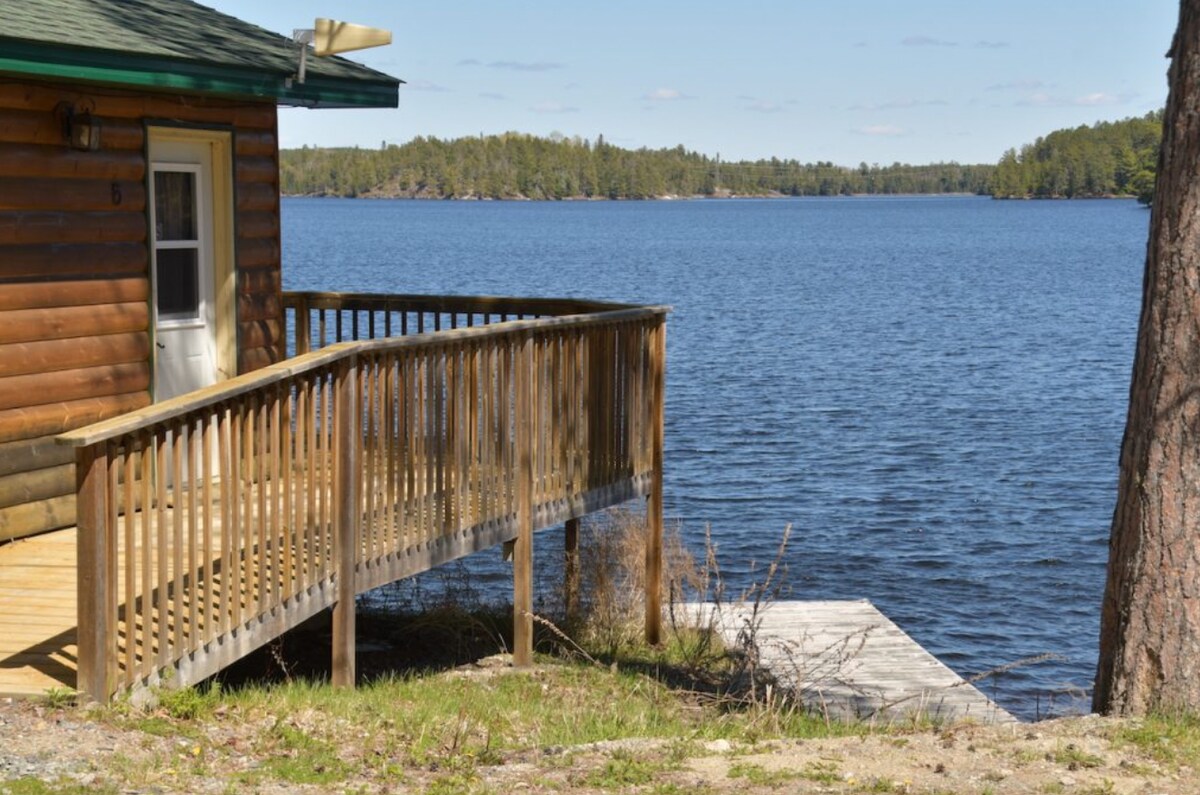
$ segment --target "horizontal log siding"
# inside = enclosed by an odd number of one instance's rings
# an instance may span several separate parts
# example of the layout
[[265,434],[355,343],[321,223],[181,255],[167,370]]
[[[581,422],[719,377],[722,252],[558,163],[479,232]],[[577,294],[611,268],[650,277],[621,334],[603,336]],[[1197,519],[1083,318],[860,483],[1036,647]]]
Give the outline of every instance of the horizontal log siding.
[[281,361],[286,355],[285,340],[282,329],[280,213],[276,116],[272,112],[269,129],[238,134],[235,149],[235,191],[237,207],[235,254],[237,263],[238,371],[244,373]]
[[[146,122],[233,126],[238,274],[239,367],[244,371],[277,360],[284,344],[281,323],[276,114],[273,104],[139,93],[45,82],[0,84],[0,542],[76,523],[73,461],[49,441],[54,434],[149,405],[151,368],[145,131]],[[61,101],[89,110],[101,123],[101,149],[93,153],[68,149],[55,109]]]

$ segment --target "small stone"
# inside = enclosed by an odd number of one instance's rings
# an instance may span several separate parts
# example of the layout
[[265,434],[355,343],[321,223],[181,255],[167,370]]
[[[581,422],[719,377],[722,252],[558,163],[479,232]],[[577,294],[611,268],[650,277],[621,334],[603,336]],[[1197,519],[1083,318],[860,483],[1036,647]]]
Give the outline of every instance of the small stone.
[[1076,778],[1069,776],[1065,776],[1059,779],[1059,784],[1065,787],[1070,787],[1076,785]]
[[129,699],[131,705],[139,710],[148,711],[156,709],[159,705],[159,700],[157,695],[151,688],[143,687],[133,691]]
[[723,754],[732,751],[732,745],[727,739],[720,739],[709,742],[706,746],[706,750],[711,753]]

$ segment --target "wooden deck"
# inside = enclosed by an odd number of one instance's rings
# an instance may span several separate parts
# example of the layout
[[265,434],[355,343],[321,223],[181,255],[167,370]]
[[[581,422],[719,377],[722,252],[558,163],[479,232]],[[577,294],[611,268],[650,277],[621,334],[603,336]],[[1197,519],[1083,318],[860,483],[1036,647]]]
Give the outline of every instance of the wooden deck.
[[77,664],[76,631],[76,533],[73,529],[43,535],[0,546],[0,602],[5,606],[0,612],[0,697],[11,696],[25,697],[40,695],[53,688],[75,688]]
[[[969,719],[987,723],[1014,722],[1015,718],[930,654],[867,600],[851,601],[785,601],[772,603],[759,612],[758,638],[762,664],[781,681],[800,690],[808,707],[840,716],[896,718],[919,711],[936,719],[962,720]],[[734,644],[752,614],[748,608],[723,606],[715,621],[727,643]]]

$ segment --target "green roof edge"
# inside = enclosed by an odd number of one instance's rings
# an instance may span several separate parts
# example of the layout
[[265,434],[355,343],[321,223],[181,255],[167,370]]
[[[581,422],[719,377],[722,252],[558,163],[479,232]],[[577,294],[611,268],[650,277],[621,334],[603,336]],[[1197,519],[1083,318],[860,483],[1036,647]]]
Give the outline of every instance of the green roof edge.
[[276,72],[250,72],[243,68],[181,61],[168,58],[139,56],[78,48],[32,45],[26,41],[0,38],[3,43],[0,58],[0,72],[15,73],[38,77],[71,79],[127,86],[188,91],[201,93],[273,99],[278,103],[312,107],[394,108],[398,106],[398,79],[385,77],[379,81],[325,77],[309,73],[304,84],[293,82]]

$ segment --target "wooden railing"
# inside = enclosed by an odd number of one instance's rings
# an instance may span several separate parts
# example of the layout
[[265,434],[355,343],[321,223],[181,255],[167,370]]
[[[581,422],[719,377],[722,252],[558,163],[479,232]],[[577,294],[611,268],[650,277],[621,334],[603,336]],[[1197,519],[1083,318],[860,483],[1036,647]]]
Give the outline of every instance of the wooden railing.
[[602,312],[637,308],[633,305],[557,298],[520,298],[489,296],[384,295],[317,292],[283,292],[283,303],[288,331],[287,356],[299,355],[335,343],[458,329],[509,321]]
[[[514,541],[515,659],[521,665],[532,657],[532,532],[638,496],[649,496],[650,532],[647,634],[658,639],[665,307],[627,308],[484,325],[469,321],[444,332],[387,338],[388,320],[356,341],[331,342],[354,332],[350,326],[313,329],[312,312],[336,312],[344,321],[387,304],[391,297],[350,296],[338,307],[335,296],[288,295],[292,324],[311,350],[280,364],[59,437],[77,448],[79,568],[79,689],[98,699],[170,675],[176,685],[199,681],[328,606],[334,606],[334,682],[354,682],[354,594],[501,542]],[[509,314],[553,314],[549,303],[530,302],[523,312],[470,312],[483,322]]]

